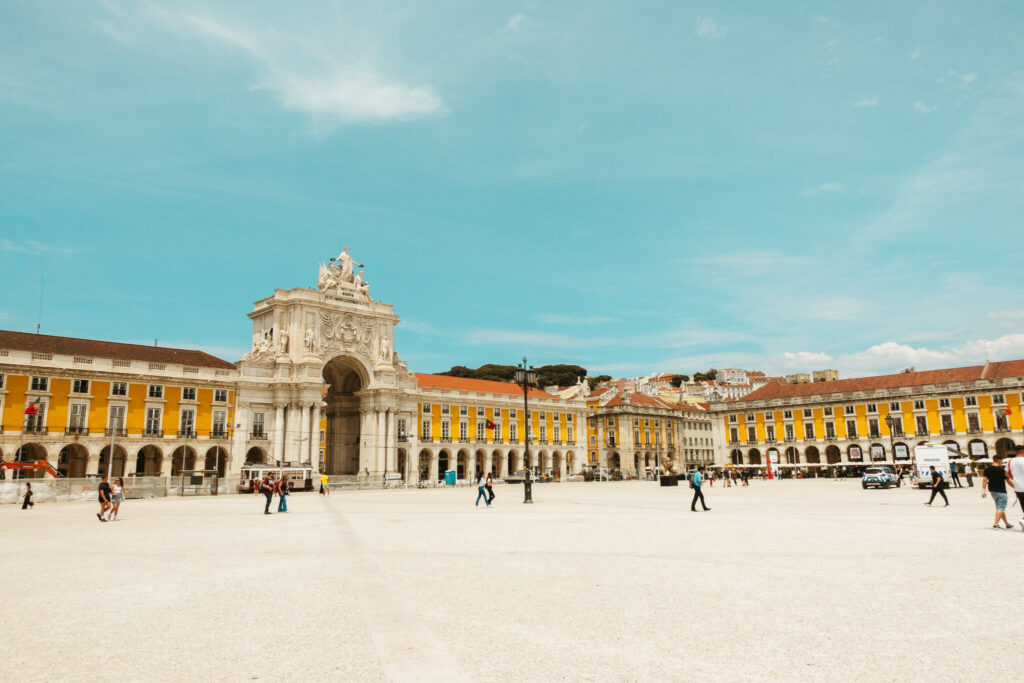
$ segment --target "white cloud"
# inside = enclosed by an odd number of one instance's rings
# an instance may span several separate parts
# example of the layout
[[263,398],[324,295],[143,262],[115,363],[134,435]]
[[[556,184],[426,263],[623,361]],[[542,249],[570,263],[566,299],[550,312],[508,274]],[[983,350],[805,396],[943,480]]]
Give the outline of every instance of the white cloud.
[[1024,319],[1024,309],[1014,309],[1012,310],[1004,310],[992,311],[987,314],[989,318],[997,320],[1008,320],[1006,319],[1015,320]]
[[501,345],[514,344],[528,347],[534,351],[546,348],[578,348],[591,345],[584,340],[561,334],[493,329],[472,330],[464,340],[466,344],[477,345]]
[[976,80],[977,76],[975,73],[961,73],[954,70],[949,70],[946,76],[938,78],[936,82],[946,85],[950,85],[961,88],[965,88],[969,86]]
[[920,101],[915,101],[913,104],[914,109],[918,111],[926,113],[930,113],[936,111],[938,107],[927,105]]
[[13,241],[8,239],[0,239],[0,253],[5,253],[31,255],[68,256],[76,253],[80,250],[72,248],[47,244],[32,240]]
[[878,106],[879,102],[879,98],[876,94],[874,97],[868,98],[863,99],[854,104],[859,107],[874,107]]
[[529,17],[522,13],[517,13],[507,18],[506,25],[509,30],[514,31],[524,27],[529,21]]
[[719,24],[713,17],[699,17],[696,22],[695,33],[702,38],[709,40],[714,40],[722,38],[727,34],[728,28],[725,24]]
[[916,47],[910,56],[910,60],[916,60],[920,58],[922,54],[922,51],[920,47]]
[[261,79],[252,89],[272,91],[285,109],[311,114],[319,125],[328,127],[337,123],[379,122],[409,119],[447,113],[441,96],[430,85],[411,85],[384,75],[364,60],[356,56],[340,57],[327,47],[299,37],[271,30],[256,30],[226,23],[204,15],[180,13],[153,8],[150,13],[166,27],[197,36],[243,53],[260,67]]
[[813,196],[824,193],[840,192],[846,189],[842,183],[832,181],[834,182],[828,182],[813,188],[808,188],[803,191],[803,196]]
[[552,324],[577,325],[591,325],[614,322],[618,319],[607,316],[573,316],[561,314],[542,314],[537,317],[542,322]]
[[909,367],[921,370],[978,365],[985,362],[986,348],[991,361],[1011,360],[1024,358],[1024,334],[1009,334],[990,341],[980,339],[966,341],[961,345],[938,348],[918,347],[891,341],[874,345],[864,350],[835,356],[819,352],[785,352],[775,361],[768,361],[771,367],[781,367],[796,371],[808,371],[821,368],[826,365],[838,368],[842,377],[852,377],[894,373]]

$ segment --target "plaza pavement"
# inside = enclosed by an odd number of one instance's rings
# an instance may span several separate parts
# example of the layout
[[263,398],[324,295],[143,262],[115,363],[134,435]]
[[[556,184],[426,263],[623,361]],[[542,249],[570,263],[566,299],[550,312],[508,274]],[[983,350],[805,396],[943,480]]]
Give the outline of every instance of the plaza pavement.
[[992,504],[977,487],[950,491],[951,508],[927,508],[918,489],[863,491],[855,480],[754,481],[749,488],[709,488],[710,513],[690,513],[688,488],[660,488],[651,482],[536,484],[534,506],[522,505],[522,487],[498,486],[494,509],[474,508],[475,489],[364,491],[293,495],[288,515],[263,516],[262,497],[172,498],[125,502],[120,522],[100,524],[93,503],[40,504],[33,510],[0,508],[0,573],[4,578],[3,680],[701,680],[1007,680],[1021,677],[1024,532],[991,530]]

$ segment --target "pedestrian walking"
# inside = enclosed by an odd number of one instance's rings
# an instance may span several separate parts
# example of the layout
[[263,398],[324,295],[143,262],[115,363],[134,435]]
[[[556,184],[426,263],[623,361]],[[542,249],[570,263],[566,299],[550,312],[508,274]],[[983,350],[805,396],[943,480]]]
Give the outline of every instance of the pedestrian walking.
[[905,476],[905,471],[903,467],[899,467],[897,470],[898,478],[898,482],[896,486],[901,487]]
[[24,495],[22,509],[24,510],[35,506],[32,500],[33,493],[31,488],[31,484],[26,482],[26,489]]
[[932,478],[932,491],[930,499],[925,505],[931,505],[937,495],[941,495],[945,502],[945,506],[949,506],[949,502],[944,492],[945,484],[945,480],[941,473],[937,471],[936,467],[933,465],[929,467]]
[[330,485],[328,475],[322,473],[320,480],[320,494],[330,496]]
[[112,488],[111,503],[111,511],[109,517],[110,521],[116,521],[118,516],[120,504],[122,503],[125,491],[122,478],[116,478]]
[[1009,459],[1007,466],[1008,477],[1012,482],[1013,490],[1019,505],[1022,517],[1018,522],[1023,532],[1024,530],[1024,445],[1016,449],[1015,457]]
[[269,509],[273,499],[275,484],[273,477],[267,474],[260,484],[260,492],[265,496],[266,502],[264,514],[271,514]]
[[691,511],[697,511],[696,506],[699,499],[704,511],[709,511],[710,509],[706,504],[702,491],[702,486],[704,479],[704,466],[699,466],[696,472],[692,475],[691,486],[694,490],[694,494],[691,503]]
[[278,490],[279,499],[278,512],[288,513],[287,504],[287,498],[290,492],[290,483],[287,475],[284,475],[279,483]]
[[961,488],[962,486],[959,477],[959,473],[958,471],[959,467],[956,463],[952,463],[950,467],[951,480],[954,487]]
[[1013,486],[1013,479],[1009,476],[1003,466],[1003,457],[997,454],[993,458],[993,464],[985,468],[982,481],[983,492],[982,497],[986,497],[986,491],[991,494],[996,509],[994,521],[992,528],[1000,529],[999,522],[1002,521],[1006,529],[1012,528],[1005,513],[1008,497],[1005,483],[1009,481]]
[[493,478],[491,473],[487,473],[486,478],[486,487],[488,494],[488,500],[493,503],[495,496],[493,489]]
[[490,507],[491,503],[487,489],[487,478],[481,473],[479,473],[476,481],[478,488],[478,496],[475,505],[477,507],[482,497],[485,502],[487,507]]
[[111,488],[106,475],[104,475],[98,487],[98,498],[100,505],[100,511],[97,515],[99,521],[106,522],[107,520],[104,516],[110,508],[111,504]]

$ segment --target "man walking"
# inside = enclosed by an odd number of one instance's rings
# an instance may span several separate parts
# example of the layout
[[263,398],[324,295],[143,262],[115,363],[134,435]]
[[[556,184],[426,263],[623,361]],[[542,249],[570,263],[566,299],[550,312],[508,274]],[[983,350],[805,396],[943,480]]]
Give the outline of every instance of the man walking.
[[1021,446],[1016,449],[1015,457],[1011,458],[1007,465],[1007,476],[1011,480],[1014,492],[1020,508],[1022,516],[1018,523],[1022,531],[1024,531],[1024,446]]
[[944,477],[937,471],[936,467],[933,465],[929,467],[932,479],[932,492],[929,501],[924,504],[930,506],[937,495],[941,495],[945,502],[945,506],[949,506],[948,499],[944,493],[945,483]]
[[1002,521],[1006,529],[1011,528],[1005,513],[1008,497],[1006,489],[1006,483],[1008,478],[1012,486],[1013,480],[1008,477],[1007,472],[1003,467],[1003,457],[997,454],[993,458],[993,464],[985,468],[983,475],[982,486],[983,490],[982,497],[986,497],[986,489],[992,496],[996,509],[995,518],[992,528],[999,529],[999,522]]
[[691,504],[691,511],[697,511],[696,505],[699,500],[704,511],[709,511],[710,509],[705,502],[702,491],[702,486],[704,479],[704,466],[699,466],[696,472],[692,476],[691,485],[694,490],[694,495]]
[[272,475],[268,474],[261,483],[259,491],[265,495],[266,502],[264,514],[272,514],[269,509],[272,502],[275,489],[275,483]]
[[958,466],[955,462],[950,465],[950,470],[951,478],[953,486],[958,488],[962,487],[959,477]]
[[108,521],[104,516],[111,507],[111,488],[108,482],[108,477],[104,475],[98,488],[98,498],[100,505],[100,513],[97,514],[99,521],[104,522]]

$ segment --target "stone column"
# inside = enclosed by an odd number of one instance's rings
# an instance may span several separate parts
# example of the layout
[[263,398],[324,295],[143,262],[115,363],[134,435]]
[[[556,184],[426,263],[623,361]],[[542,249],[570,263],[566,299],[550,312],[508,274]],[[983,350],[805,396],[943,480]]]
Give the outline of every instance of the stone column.
[[485,475],[491,472],[492,468],[492,458],[491,454],[485,451],[484,457],[483,468]]
[[476,449],[469,450],[469,455],[467,461],[467,479],[473,480],[474,484],[477,472],[477,460]]
[[[89,476],[99,474],[99,468],[100,450],[96,450],[95,452],[89,452],[87,458],[86,475]],[[161,476],[169,476],[169,465],[168,468],[168,475],[161,474]]]
[[387,439],[386,456],[388,465],[387,470],[390,472],[397,472],[398,468],[397,447],[398,449],[397,434],[397,417],[393,409],[387,413]]
[[388,444],[387,439],[388,438],[387,427],[388,417],[385,411],[379,409],[376,414],[376,446],[375,451],[376,468],[371,468],[371,472],[378,472],[382,474],[384,470],[389,470],[392,468],[387,467]]
[[358,475],[365,476],[366,471],[373,472],[375,469],[374,457],[376,441],[374,432],[376,423],[374,411],[368,409],[362,410],[361,408],[360,413],[361,422],[359,442],[359,458]]
[[439,474],[438,470],[439,464],[438,452],[432,451],[430,456],[429,479],[429,484],[434,487],[437,483]]
[[272,457],[279,462],[284,460],[285,415],[285,406],[279,403],[275,408],[274,440]]
[[319,416],[321,407],[319,402],[314,402],[311,406],[308,422],[310,433],[310,438],[308,446],[308,461],[313,468],[314,472],[319,472],[321,467],[320,454],[320,443]]
[[299,445],[297,459],[301,465],[308,461],[309,445],[312,440],[312,436],[310,432],[310,405],[304,402],[300,407],[300,424]]
[[504,478],[507,474],[507,456],[499,453],[499,459],[497,465],[497,474],[498,478]]

